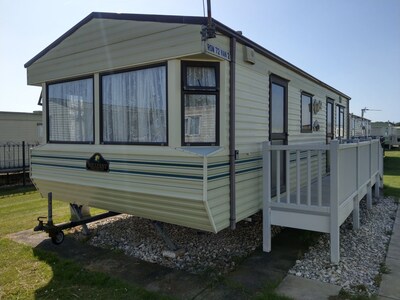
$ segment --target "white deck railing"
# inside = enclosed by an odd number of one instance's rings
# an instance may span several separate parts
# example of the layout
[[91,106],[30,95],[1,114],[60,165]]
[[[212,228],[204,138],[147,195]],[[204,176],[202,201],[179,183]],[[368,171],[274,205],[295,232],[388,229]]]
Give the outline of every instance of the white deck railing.
[[[335,263],[339,262],[339,227],[349,215],[353,211],[353,225],[356,230],[359,226],[359,202],[366,194],[368,208],[372,207],[372,185],[379,187],[383,173],[383,151],[379,140],[372,140],[342,144],[338,140],[334,140],[328,145],[324,144],[294,145],[272,145],[268,142],[263,143],[263,193],[264,251],[270,252],[271,247],[270,228],[271,224],[305,229],[323,232],[329,232],[331,239],[331,261]],[[275,164],[276,168],[272,172],[271,155],[279,162],[283,154],[285,170],[281,170],[280,163]],[[285,182],[281,182],[281,172],[286,172]],[[326,172],[327,160],[329,160],[330,171]],[[379,188],[375,188],[375,196],[379,197]],[[272,186],[272,176],[275,177],[275,186]],[[276,191],[276,195],[272,196],[271,190]]]

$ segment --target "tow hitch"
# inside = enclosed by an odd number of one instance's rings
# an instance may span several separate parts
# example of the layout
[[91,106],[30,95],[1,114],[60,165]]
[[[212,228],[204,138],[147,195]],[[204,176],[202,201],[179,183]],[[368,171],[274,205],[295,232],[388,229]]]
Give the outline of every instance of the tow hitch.
[[[63,223],[56,225],[53,223],[52,208],[52,195],[51,191],[48,195],[48,217],[37,217],[38,225],[34,227],[34,231],[43,231],[47,233],[55,245],[61,244],[64,240],[65,236],[63,232],[64,229],[68,229],[76,226],[83,225],[99,220],[109,217],[118,215],[121,213],[113,212],[109,212],[97,215],[92,217],[86,218],[82,218],[81,210],[82,206],[79,206],[75,204],[70,204],[78,219],[77,221],[74,221]],[[47,219],[46,223],[43,221]],[[88,228],[86,226],[85,230]]]

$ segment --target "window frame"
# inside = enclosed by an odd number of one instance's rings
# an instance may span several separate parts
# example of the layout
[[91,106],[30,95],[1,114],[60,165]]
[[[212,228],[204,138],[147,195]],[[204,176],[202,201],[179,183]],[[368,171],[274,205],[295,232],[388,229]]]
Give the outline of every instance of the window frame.
[[[64,80],[60,80],[48,82],[46,82],[46,102],[45,100],[46,106],[46,143],[61,144],[95,144],[96,137],[95,136],[95,126],[96,122],[95,115],[96,117],[95,108],[95,80],[93,74],[88,76],[78,77],[69,78]],[[86,80],[91,78],[92,82],[92,93],[93,97],[92,102],[92,112],[93,116],[92,129],[92,141],[68,141],[50,140],[50,133],[51,127],[50,129],[49,110],[49,88],[51,85],[77,81]]]
[[[327,138],[329,138],[333,139],[335,135],[335,103],[334,99],[327,97],[326,108],[326,126],[327,130],[326,131]],[[328,119],[330,116],[331,120],[330,133],[328,133]],[[329,112],[328,107],[331,106],[331,113],[329,116]]]
[[[337,125],[338,131],[337,136],[335,130],[335,137],[338,138],[343,138],[345,137],[345,133],[344,116],[345,106],[338,104],[336,104],[336,118],[334,118],[338,121],[336,125]],[[341,133],[341,126],[343,129],[343,135],[339,134]]]
[[[165,146],[169,146],[169,122],[168,117],[169,113],[168,100],[168,66],[166,62],[161,63],[153,64],[130,68],[126,69],[122,69],[114,70],[103,72],[99,74],[99,107],[100,121],[99,125],[100,131],[100,144],[111,145],[130,145]],[[165,67],[166,83],[165,81],[166,101],[166,142],[118,142],[104,141],[104,124],[103,101],[103,77],[105,76],[117,74],[126,73],[148,69],[156,68],[159,67]]]
[[[181,61],[181,146],[220,146],[220,62],[202,61]],[[215,95],[216,102],[215,115],[215,142],[186,142],[185,139],[186,135],[185,126],[185,95]],[[187,67],[211,67],[215,69],[215,76],[216,84],[215,88],[207,87],[189,87],[186,85],[187,77]],[[201,130],[199,127],[199,133]]]
[[[311,94],[303,91],[301,92],[300,103],[300,132],[303,133],[312,133],[313,131],[313,106],[312,108],[313,103],[313,99],[314,95]],[[309,121],[310,129],[304,129],[303,126],[304,126],[303,121],[303,96],[311,98],[310,99],[310,104],[309,102],[310,112],[310,119]]]

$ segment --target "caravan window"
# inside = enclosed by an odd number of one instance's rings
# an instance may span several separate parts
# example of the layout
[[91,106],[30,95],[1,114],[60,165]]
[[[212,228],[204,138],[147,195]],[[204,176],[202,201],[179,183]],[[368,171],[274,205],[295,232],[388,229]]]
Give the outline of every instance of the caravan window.
[[182,145],[218,145],[219,141],[218,132],[219,90],[219,63],[193,62],[182,62],[182,69]]
[[107,143],[134,144],[154,144],[163,145],[167,144],[167,92],[166,65],[159,65],[141,69],[137,69],[130,71],[103,75],[101,79],[102,91],[102,142]]
[[301,96],[301,132],[303,133],[307,133],[312,132],[312,95],[304,93],[302,93]]
[[84,79],[50,84],[47,87],[47,115],[48,125],[47,138],[49,142],[85,143],[94,143],[93,124],[94,124],[93,109],[93,78]]
[[337,105],[336,108],[336,137],[344,137],[344,107],[340,105]]

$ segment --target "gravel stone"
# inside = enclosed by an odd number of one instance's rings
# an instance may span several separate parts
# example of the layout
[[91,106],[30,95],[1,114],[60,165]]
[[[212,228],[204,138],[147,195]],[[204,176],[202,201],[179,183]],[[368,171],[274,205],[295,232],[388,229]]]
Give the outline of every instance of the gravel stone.
[[[127,255],[133,256],[142,260],[177,269],[181,269],[194,273],[200,273],[207,271],[222,274],[234,270],[236,266],[236,260],[240,260],[249,255],[262,244],[262,213],[257,213],[250,219],[237,223],[236,230],[225,229],[217,234],[165,223],[164,229],[175,244],[184,249],[184,255],[173,257],[165,257],[162,252],[169,249],[154,227],[151,220],[124,214],[88,224],[92,233],[88,240],[91,245],[124,252]],[[282,228],[273,226],[273,234],[277,234]],[[74,235],[78,238],[81,232],[77,231]]]
[[[330,263],[330,247],[329,234],[322,234],[315,246],[310,247],[301,260],[297,260],[295,266],[288,271],[291,274],[338,285],[348,292],[353,293],[366,293],[367,295],[376,294],[379,288],[379,280],[376,280],[380,272],[381,265],[384,263],[398,205],[392,198],[383,198],[376,202],[373,206],[371,210],[367,210],[365,199],[360,202],[360,230],[352,230],[352,215],[341,225],[340,232],[341,257],[338,265],[334,265]],[[308,272],[303,271],[307,268]]]
[[[164,250],[168,250],[166,244],[157,233],[150,220],[124,214],[89,224],[92,233],[88,240],[91,245],[121,251],[128,255],[133,256],[142,260],[193,273],[200,273],[207,271],[220,275],[234,270],[238,262],[249,255],[262,244],[262,213],[257,213],[249,220],[238,222],[236,230],[226,229],[216,234],[165,223],[164,229],[173,241],[184,250],[183,255],[169,258],[162,255]],[[376,294],[379,287],[377,277],[380,273],[381,266],[384,262],[398,204],[391,198],[383,198],[376,202],[371,210],[366,210],[366,200],[360,201],[360,230],[352,230],[352,215],[340,227],[340,245],[341,257],[338,265],[330,264],[329,234],[322,234],[316,243],[309,248],[302,259],[296,260],[296,264],[289,270],[289,274],[338,285],[350,293],[359,293]],[[273,225],[273,235],[278,234],[282,228]],[[75,235],[78,239],[80,235],[78,230]]]

